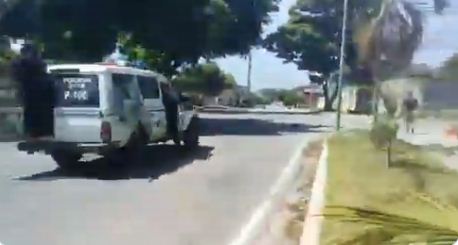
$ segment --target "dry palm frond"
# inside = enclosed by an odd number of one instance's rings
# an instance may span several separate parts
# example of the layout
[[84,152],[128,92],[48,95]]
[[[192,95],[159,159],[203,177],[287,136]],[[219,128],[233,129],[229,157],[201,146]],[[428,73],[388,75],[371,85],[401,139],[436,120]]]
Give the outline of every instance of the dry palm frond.
[[390,240],[394,238],[394,236],[383,230],[383,227],[375,226],[371,226],[373,227],[368,227],[361,230],[355,233],[340,237],[331,241],[330,240],[330,244],[344,245],[367,244],[376,244],[381,242],[379,241],[385,241]]
[[[330,206],[326,208],[323,216],[327,219],[345,223],[355,223],[365,225],[366,229],[357,234],[352,234],[345,239],[341,239],[337,244],[345,245],[348,244],[365,244],[369,238],[373,243],[375,238],[377,244],[406,244],[422,242],[428,244],[453,244],[458,238],[458,230],[455,228],[445,227],[441,224],[437,224],[414,218],[371,209],[366,209],[354,207],[338,206]],[[415,196],[439,211],[444,212],[450,212],[451,215],[458,215],[457,209],[450,205],[445,205],[438,200],[424,194],[415,195]]]
[[444,202],[437,198],[425,193],[414,192],[410,192],[410,196],[416,199],[437,210],[444,212],[452,213],[453,214],[458,215],[458,209],[454,206],[450,204]]

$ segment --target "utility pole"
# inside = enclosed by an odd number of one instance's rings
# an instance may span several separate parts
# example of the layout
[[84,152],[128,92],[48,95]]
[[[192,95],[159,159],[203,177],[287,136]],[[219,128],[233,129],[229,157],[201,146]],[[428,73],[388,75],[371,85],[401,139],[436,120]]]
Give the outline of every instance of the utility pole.
[[338,83],[338,94],[337,115],[336,130],[340,132],[341,126],[341,118],[342,96],[343,78],[344,74],[345,58],[346,36],[347,24],[348,0],[344,0],[343,19],[342,32],[342,36],[340,54],[339,74]]
[[[248,65],[247,82],[247,88],[249,94],[251,92],[251,88],[252,68],[252,47],[250,47],[250,49],[248,53]],[[258,18],[257,12],[256,10],[257,4],[257,0],[252,0],[251,5],[252,3],[252,10],[255,17]]]
[[251,92],[251,82],[252,66],[252,53],[250,49],[248,56],[248,69],[247,82],[247,86],[248,92]]

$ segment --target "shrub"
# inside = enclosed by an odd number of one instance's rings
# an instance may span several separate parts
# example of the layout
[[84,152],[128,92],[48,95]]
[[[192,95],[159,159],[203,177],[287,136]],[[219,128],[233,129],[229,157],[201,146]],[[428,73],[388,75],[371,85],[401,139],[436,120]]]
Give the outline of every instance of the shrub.
[[393,141],[396,139],[399,126],[394,119],[388,116],[385,116],[378,119],[372,126],[370,133],[370,138],[376,148],[388,151],[387,152],[387,166],[389,167],[391,164],[391,151]]

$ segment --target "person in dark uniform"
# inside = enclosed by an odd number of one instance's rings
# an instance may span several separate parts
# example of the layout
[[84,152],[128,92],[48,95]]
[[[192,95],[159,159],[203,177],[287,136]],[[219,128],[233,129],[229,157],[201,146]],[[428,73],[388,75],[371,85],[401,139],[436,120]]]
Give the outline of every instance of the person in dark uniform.
[[24,129],[25,136],[32,138],[37,138],[50,137],[53,135],[54,125],[55,90],[53,81],[47,72],[47,68],[46,64],[42,59],[37,49],[32,44],[26,44],[21,50],[20,56],[12,62],[11,70],[13,79],[17,82],[19,95],[23,107]]
[[180,139],[178,129],[178,108],[180,100],[179,96],[173,90],[169,84],[162,83],[161,86],[162,94],[162,98],[165,109],[166,118],[167,124],[167,130],[169,135],[173,140],[176,145],[180,144]]

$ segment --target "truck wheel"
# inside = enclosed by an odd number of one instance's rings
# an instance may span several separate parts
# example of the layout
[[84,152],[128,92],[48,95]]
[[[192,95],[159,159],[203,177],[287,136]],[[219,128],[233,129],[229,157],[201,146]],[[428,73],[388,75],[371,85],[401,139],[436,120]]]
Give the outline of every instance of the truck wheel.
[[53,159],[61,169],[68,169],[74,167],[78,165],[78,161],[82,158],[82,154],[73,152],[56,150],[50,154]]
[[199,145],[199,130],[200,132],[199,125],[199,118],[195,117],[193,117],[187,129],[183,134],[183,140],[185,147],[190,149],[195,148]]

